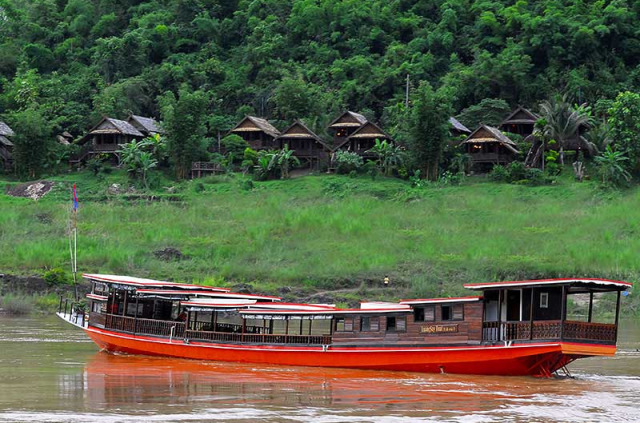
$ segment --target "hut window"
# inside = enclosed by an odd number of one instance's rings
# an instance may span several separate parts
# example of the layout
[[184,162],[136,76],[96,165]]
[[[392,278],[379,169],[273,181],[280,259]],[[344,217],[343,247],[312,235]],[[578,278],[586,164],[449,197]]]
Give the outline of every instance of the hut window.
[[549,298],[549,293],[547,292],[541,292],[540,295],[540,308],[548,308]]
[[337,318],[336,321],[336,332],[348,332],[353,331],[353,318]]
[[361,320],[361,331],[368,331],[375,332],[379,331],[379,318],[377,317],[362,317]]
[[422,307],[414,309],[414,321],[416,322],[435,321],[435,306],[430,305],[428,306]]
[[463,304],[455,304],[453,305],[443,305],[441,308],[441,320],[443,321],[460,320],[464,320],[464,308]]

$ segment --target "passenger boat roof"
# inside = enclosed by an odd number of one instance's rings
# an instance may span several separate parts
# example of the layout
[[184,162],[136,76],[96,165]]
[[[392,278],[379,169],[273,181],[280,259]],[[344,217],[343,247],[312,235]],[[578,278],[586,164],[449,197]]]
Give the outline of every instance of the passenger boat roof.
[[548,279],[517,281],[510,281],[483,283],[476,283],[464,284],[465,288],[476,290],[507,288],[518,288],[548,286],[567,286],[574,287],[578,290],[587,288],[591,290],[611,291],[626,290],[634,285],[630,282],[618,281],[614,280],[585,278],[568,278],[564,279]]
[[426,299],[411,299],[401,300],[400,304],[412,305],[429,304],[449,303],[466,302],[473,302],[481,300],[483,298],[480,296],[467,296],[463,297],[440,298]]
[[137,293],[153,295],[198,295],[206,297],[225,298],[257,300],[263,300],[278,301],[282,299],[279,297],[262,295],[228,292],[206,292],[195,290],[175,290],[171,289],[167,290],[161,289],[136,289]]
[[209,308],[229,308],[244,307],[252,305],[256,303],[256,300],[238,299],[226,299],[222,298],[218,299],[210,298],[205,298],[203,299],[193,299],[186,301],[181,301],[181,305],[192,307]]
[[207,286],[188,284],[162,281],[126,276],[95,274],[83,274],[83,277],[90,280],[136,287],[141,287],[174,288],[180,290],[195,289],[200,290],[220,292],[229,292],[229,288],[223,288]]
[[350,309],[328,308],[295,309],[291,307],[283,309],[279,309],[251,308],[243,310],[240,310],[240,313],[248,315],[255,314],[263,315],[267,314],[294,315],[317,315],[366,314],[376,313],[377,314],[390,313],[409,312],[412,310],[408,305],[403,307],[371,308]]

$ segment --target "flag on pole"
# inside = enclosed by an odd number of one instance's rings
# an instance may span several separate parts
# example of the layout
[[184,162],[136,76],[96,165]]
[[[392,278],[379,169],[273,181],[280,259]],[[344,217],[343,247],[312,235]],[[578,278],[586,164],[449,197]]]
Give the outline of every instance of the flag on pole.
[[72,195],[73,193],[73,207],[74,211],[77,211],[78,205],[77,195],[76,190],[76,186],[77,185],[73,184]]

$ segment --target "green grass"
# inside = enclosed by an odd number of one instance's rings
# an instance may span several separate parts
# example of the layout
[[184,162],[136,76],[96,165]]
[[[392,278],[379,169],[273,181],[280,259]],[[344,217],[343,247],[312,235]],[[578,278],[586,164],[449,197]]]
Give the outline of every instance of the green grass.
[[[635,281],[640,274],[637,253],[640,249],[640,196],[637,188],[616,195],[600,193],[592,182],[574,183],[568,175],[553,186],[533,187],[491,183],[479,178],[454,187],[431,186],[415,190],[401,180],[357,178],[321,175],[282,181],[257,182],[253,191],[243,190],[240,177],[213,177],[179,184],[167,182],[182,201],[132,201],[106,194],[106,187],[115,181],[126,184],[126,175],[117,171],[101,181],[85,173],[53,178],[59,183],[54,191],[37,202],[0,195],[0,270],[5,273],[34,274],[55,267],[68,267],[67,221],[69,217],[71,184],[77,182],[80,207],[78,214],[78,262],[80,271],[123,274],[216,284],[253,282],[259,290],[272,292],[285,285],[307,291],[380,286],[385,275],[392,279],[393,293],[373,292],[371,296],[462,294],[461,283],[520,278],[582,276],[614,278]],[[153,251],[169,246],[178,248],[191,259],[166,263],[155,258]]]

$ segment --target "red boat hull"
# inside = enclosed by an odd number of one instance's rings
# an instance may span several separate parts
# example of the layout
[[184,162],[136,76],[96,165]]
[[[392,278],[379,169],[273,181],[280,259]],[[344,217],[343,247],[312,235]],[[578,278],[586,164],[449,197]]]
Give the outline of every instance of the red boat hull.
[[84,330],[100,348],[112,352],[164,356],[203,360],[272,364],[294,366],[336,367],[345,368],[409,371],[413,372],[494,375],[522,375],[549,376],[556,370],[578,358],[593,356],[613,356],[616,350],[614,345],[581,344],[561,342],[546,342],[514,345],[426,347],[382,347],[378,348],[350,347],[308,347],[288,345],[253,345],[191,342],[186,343],[181,339],[156,338],[119,333],[91,327]]

